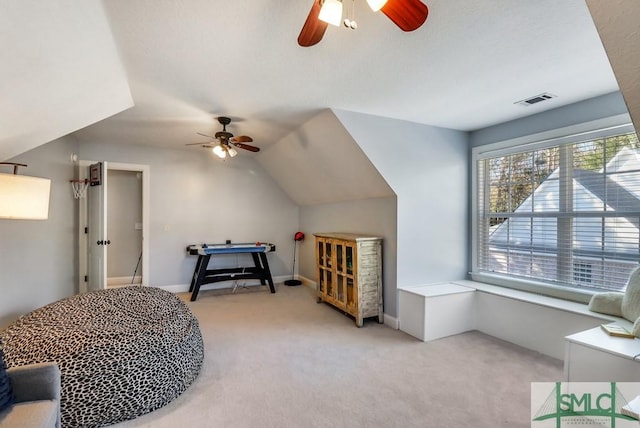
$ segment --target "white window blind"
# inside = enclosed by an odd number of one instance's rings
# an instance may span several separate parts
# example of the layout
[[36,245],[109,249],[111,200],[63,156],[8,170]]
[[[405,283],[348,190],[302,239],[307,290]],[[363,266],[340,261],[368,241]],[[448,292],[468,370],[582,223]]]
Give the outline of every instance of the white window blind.
[[501,149],[499,153],[487,153],[478,157],[476,182],[477,186],[476,246],[474,268],[478,272],[594,291],[623,290],[630,272],[640,262],[640,145],[635,133],[618,131],[603,138],[601,132],[592,134],[590,139],[558,144],[548,143],[528,146],[525,152],[523,148]]

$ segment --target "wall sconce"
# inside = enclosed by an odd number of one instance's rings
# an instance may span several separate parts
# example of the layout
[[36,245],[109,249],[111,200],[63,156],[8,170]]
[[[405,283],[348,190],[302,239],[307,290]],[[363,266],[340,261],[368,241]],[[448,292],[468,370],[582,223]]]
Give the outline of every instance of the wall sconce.
[[28,165],[5,162],[0,162],[0,165],[13,165],[13,174],[0,173],[0,219],[19,219],[42,220],[48,219],[49,203],[51,180],[28,176],[22,176],[17,174],[18,166],[26,167]]

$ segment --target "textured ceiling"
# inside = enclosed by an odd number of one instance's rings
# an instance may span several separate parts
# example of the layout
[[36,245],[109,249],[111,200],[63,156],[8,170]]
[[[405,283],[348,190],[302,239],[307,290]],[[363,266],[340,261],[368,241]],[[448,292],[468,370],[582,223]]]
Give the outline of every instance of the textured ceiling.
[[[195,132],[211,133],[219,129],[214,117],[227,114],[235,120],[229,131],[252,136],[261,148],[278,141],[324,108],[335,108],[461,130],[474,130],[618,90],[617,84],[584,0],[427,0],[430,14],[425,25],[413,33],[404,33],[381,13],[373,13],[363,0],[355,1],[355,17],[360,27],[356,30],[330,26],[321,43],[308,49],[298,46],[296,40],[313,0],[132,0],[128,1],[104,0],[104,7],[127,75],[135,107],[75,133],[80,138],[174,147],[205,140]],[[527,108],[513,103],[543,92],[558,95],[553,100]]]

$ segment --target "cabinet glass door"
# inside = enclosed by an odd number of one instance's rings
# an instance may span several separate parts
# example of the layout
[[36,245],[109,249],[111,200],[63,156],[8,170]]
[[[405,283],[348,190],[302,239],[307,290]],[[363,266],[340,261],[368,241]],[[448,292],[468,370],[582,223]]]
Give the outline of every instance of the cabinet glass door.
[[318,291],[320,294],[324,294],[325,288],[325,270],[319,267],[318,272]]
[[346,245],[346,271],[348,275],[353,275],[354,268],[353,263],[355,251],[353,246],[351,245]]
[[344,242],[336,242],[334,248],[335,252],[336,264],[336,306],[342,309],[346,309],[346,280],[347,282],[346,274],[345,251],[346,247]]
[[317,245],[317,249],[318,253],[317,255],[318,265],[321,266],[326,266],[324,258],[324,241],[322,240],[318,240]]

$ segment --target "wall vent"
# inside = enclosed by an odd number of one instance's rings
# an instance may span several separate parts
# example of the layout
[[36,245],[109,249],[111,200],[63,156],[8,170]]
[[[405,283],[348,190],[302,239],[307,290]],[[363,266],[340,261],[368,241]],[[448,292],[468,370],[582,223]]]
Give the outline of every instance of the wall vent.
[[519,105],[528,106],[551,99],[556,97],[557,96],[549,93],[543,93],[514,103]]

